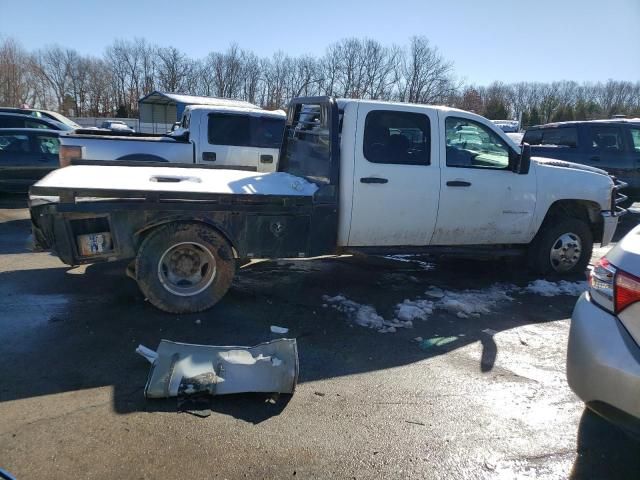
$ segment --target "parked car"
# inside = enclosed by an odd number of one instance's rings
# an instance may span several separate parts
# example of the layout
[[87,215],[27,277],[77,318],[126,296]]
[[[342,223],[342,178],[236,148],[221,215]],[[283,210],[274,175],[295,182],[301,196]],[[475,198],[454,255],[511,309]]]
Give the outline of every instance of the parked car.
[[40,129],[0,129],[0,191],[27,191],[28,187],[58,167],[59,131]]
[[629,196],[632,201],[640,201],[640,119],[612,119],[606,120],[563,122],[531,127],[524,134],[523,141],[531,145],[533,156],[546,157],[564,160],[600,168],[630,185],[623,193]]
[[107,120],[109,121],[103,121],[100,128],[110,130],[114,132],[130,132],[132,133],[136,131],[129,126],[123,121]]
[[626,429],[631,429],[640,434],[640,224],[629,233],[595,265],[590,275],[588,291],[581,296],[574,309],[571,323],[567,357],[567,377],[570,387],[591,409]]
[[192,105],[185,108],[180,125],[168,134],[160,135],[137,133],[121,136],[116,133],[93,130],[81,130],[61,136],[60,163],[64,166],[75,160],[104,161],[137,161],[209,165],[220,168],[238,168],[262,171],[276,171],[285,122],[285,113],[281,111],[267,111],[257,108],[214,106],[198,106]]
[[519,132],[520,128],[520,123],[516,120],[492,120],[492,122],[502,129],[506,133],[515,133]]
[[59,113],[53,111],[38,109],[4,107],[0,107],[0,113],[14,113],[32,116],[38,118],[43,118],[46,120],[53,120],[67,125],[75,129],[83,128],[81,126],[67,117]]
[[[64,263],[72,265],[119,259],[135,259],[130,272],[152,305],[169,312],[195,312],[209,308],[222,298],[233,280],[236,259],[309,257],[347,252],[379,254],[406,253],[461,255],[474,258],[525,255],[531,267],[542,273],[566,274],[585,271],[595,241],[607,245],[615,231],[621,209],[616,208],[616,184],[604,171],[562,161],[531,161],[528,146],[517,146],[492,122],[475,114],[445,107],[314,97],[291,100],[278,171],[269,173],[154,166],[74,165],[55,171],[30,189],[30,204],[34,235],[40,248],[54,250]],[[447,145],[447,140],[461,130],[478,138],[480,143]]]
[[42,118],[38,118],[28,115],[8,113],[0,113],[0,129],[11,128],[26,128],[30,129],[35,128],[39,128],[60,131],[73,131],[74,128],[66,124],[53,120]]

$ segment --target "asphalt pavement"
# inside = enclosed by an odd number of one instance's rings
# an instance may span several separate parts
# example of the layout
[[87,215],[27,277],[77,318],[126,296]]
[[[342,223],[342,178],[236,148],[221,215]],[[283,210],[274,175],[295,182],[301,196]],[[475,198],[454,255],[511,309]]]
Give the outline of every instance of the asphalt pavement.
[[[144,300],[134,281],[124,276],[124,264],[113,263],[71,268],[47,253],[29,251],[30,225],[22,196],[0,197],[0,466],[21,479],[198,478],[639,478],[640,444],[586,409],[565,384],[566,345],[574,294],[545,297],[525,290],[534,279],[516,263],[346,257],[295,261],[256,262],[240,269],[230,293],[215,307],[206,313],[179,316],[161,313]],[[252,345],[274,338],[270,325],[289,327],[289,336],[297,338],[300,358],[300,377],[296,393],[289,395],[248,394],[214,398],[211,416],[203,418],[178,411],[176,400],[146,401],[142,395],[150,365],[133,351],[139,343],[155,349],[160,339],[215,345]],[[391,318],[398,303],[422,297],[433,286],[450,292],[508,290],[511,299],[495,301],[483,314],[461,318],[445,308],[390,334],[357,325],[322,298],[340,294],[360,304],[371,304],[383,318]],[[628,215],[619,234],[640,221],[640,215]]]

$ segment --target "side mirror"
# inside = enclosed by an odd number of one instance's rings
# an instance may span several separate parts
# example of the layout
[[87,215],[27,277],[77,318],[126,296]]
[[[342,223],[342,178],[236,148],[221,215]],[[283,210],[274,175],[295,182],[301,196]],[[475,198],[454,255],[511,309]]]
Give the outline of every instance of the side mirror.
[[518,174],[528,174],[530,169],[531,159],[531,146],[527,143],[523,143],[521,146],[521,153],[517,156],[513,166],[513,171]]

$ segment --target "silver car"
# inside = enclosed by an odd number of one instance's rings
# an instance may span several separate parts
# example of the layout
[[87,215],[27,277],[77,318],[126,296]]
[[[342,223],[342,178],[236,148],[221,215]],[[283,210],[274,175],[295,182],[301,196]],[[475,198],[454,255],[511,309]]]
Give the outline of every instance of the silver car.
[[640,225],[638,225],[604,257],[595,265],[590,275],[589,288],[578,300],[572,315],[567,358],[567,379],[572,390],[594,411],[629,431],[638,433],[640,424]]

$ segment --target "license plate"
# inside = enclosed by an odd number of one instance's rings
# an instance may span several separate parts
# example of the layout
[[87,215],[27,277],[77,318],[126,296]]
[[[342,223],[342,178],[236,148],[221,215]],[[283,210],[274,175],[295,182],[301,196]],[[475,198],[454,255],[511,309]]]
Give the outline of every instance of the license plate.
[[97,233],[93,233],[76,236],[80,254],[83,256],[99,255],[113,250],[111,235],[109,232],[101,232]]

